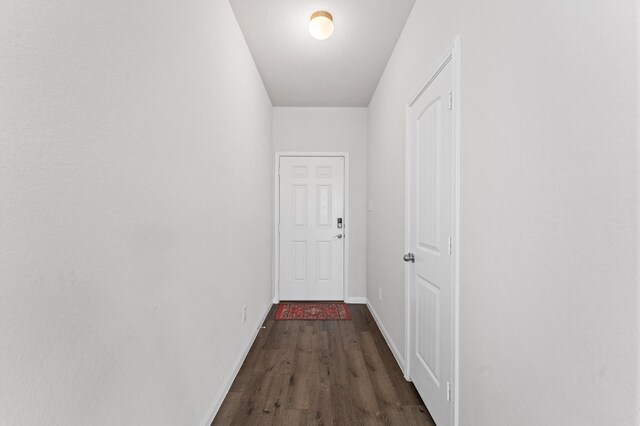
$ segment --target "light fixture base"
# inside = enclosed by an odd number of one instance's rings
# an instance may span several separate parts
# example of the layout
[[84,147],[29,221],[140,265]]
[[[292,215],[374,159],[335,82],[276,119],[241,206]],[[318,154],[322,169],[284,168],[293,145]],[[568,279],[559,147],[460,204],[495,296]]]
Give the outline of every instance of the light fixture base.
[[310,19],[312,22],[315,18],[320,17],[324,17],[330,20],[331,21],[333,21],[333,17],[329,12],[325,11],[316,11],[311,15]]

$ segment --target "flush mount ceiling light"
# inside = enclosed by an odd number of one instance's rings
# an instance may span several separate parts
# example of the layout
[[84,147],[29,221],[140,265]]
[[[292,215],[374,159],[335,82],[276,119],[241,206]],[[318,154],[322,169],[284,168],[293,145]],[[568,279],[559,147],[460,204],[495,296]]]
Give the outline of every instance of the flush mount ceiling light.
[[324,40],[331,36],[334,30],[333,19],[332,15],[328,12],[324,11],[316,11],[310,16],[309,31],[313,37],[319,40]]

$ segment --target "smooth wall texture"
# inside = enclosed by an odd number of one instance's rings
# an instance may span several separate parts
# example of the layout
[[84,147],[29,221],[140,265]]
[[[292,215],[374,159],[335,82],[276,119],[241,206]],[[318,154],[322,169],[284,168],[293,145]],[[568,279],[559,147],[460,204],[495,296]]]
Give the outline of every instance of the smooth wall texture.
[[[207,418],[233,367],[271,301],[272,106],[227,1],[166,1],[157,3],[116,0],[43,2],[31,0],[6,0],[0,6],[0,320],[0,425],[197,425]],[[248,320],[241,324],[241,306],[248,306]]]
[[[461,77],[461,142],[460,399],[460,425],[636,425],[639,421],[638,281],[638,57],[637,2],[563,1],[498,1],[486,2],[418,0],[370,104],[368,126],[368,191],[375,208],[368,216],[368,296],[397,347],[404,350],[404,280],[402,256],[404,247],[404,136],[406,103],[459,34],[462,48]],[[378,287],[383,288],[383,302],[377,301]]]
[[367,226],[366,222],[367,136],[367,108],[339,108],[275,107],[273,111],[273,137],[274,151],[319,152],[350,152],[350,214],[349,233],[350,240],[348,297],[356,301],[363,301],[366,296],[366,238]]

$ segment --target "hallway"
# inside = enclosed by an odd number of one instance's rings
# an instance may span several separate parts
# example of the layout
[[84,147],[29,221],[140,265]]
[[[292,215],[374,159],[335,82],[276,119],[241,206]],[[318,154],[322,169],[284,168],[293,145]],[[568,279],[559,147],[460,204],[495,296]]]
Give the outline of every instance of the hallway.
[[400,369],[366,305],[350,304],[351,321],[274,321],[277,304],[273,306],[261,330],[212,425],[340,425],[433,425],[431,418],[412,384],[405,380]]
[[[640,1],[583,0],[346,0],[165,0],[157,2],[121,0],[0,1],[0,426],[422,425],[455,426],[640,426]],[[283,301],[340,301],[351,307],[351,321],[275,321],[273,305]]]

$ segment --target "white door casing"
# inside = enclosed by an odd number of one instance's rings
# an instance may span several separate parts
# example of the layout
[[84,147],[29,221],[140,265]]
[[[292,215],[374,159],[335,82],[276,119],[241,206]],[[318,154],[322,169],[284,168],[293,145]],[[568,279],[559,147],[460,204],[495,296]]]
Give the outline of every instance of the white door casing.
[[457,250],[457,203],[458,189],[457,166],[457,116],[454,112],[454,90],[455,70],[452,51],[443,61],[414,98],[410,102],[407,111],[407,249],[414,259],[413,263],[407,256],[407,376],[415,385],[436,423],[440,426],[453,425],[456,419],[454,386],[457,382],[456,370],[457,358],[457,296],[456,277],[457,260],[453,252]]
[[[279,163],[279,222],[278,227],[279,251],[278,279],[280,300],[344,300],[344,257],[345,225],[344,176],[345,170],[343,157],[323,157],[281,156]],[[342,228],[338,223],[338,219],[342,220]]]

